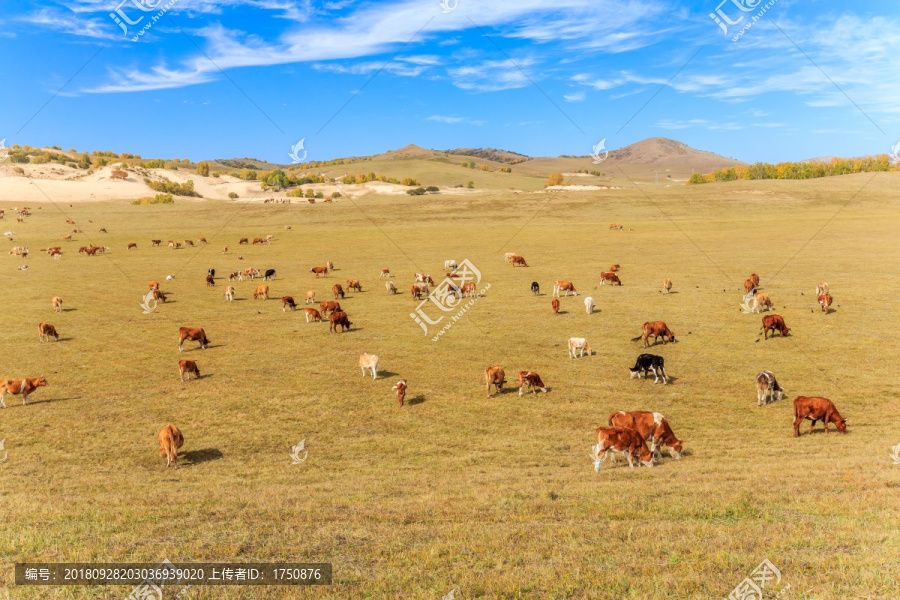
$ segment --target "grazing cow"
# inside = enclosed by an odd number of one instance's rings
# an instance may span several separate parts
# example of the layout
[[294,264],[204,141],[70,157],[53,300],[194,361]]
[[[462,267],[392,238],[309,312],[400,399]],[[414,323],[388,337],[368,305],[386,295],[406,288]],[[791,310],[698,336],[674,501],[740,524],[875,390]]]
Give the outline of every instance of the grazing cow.
[[498,394],[502,393],[502,387],[506,382],[505,377],[505,373],[502,367],[498,365],[499,366],[491,366],[485,369],[484,374],[487,390],[488,398],[493,398],[491,391],[491,385],[495,387]]
[[158,289],[153,289],[153,296],[155,300],[161,301],[166,304],[167,298],[167,297],[162,291],[157,288]]
[[166,457],[167,461],[166,467],[168,468],[171,464],[174,464],[174,469],[178,469],[177,460],[177,454],[179,449],[183,446],[184,438],[180,430],[171,423],[160,431],[158,438],[160,449],[160,457]]
[[817,299],[822,308],[822,311],[827,314],[832,303],[832,296],[826,292],[825,294],[819,295]]
[[668,378],[665,372],[664,365],[664,357],[646,353],[638,356],[634,367],[629,367],[631,374],[631,378],[639,378],[646,377],[649,371],[653,371],[655,377],[654,384],[658,383],[661,374],[665,386],[668,382]]
[[282,302],[283,312],[286,312],[286,309],[289,307],[292,311],[296,309],[296,304],[292,296],[283,296],[281,300]]
[[249,244],[249,242],[248,238],[244,237],[243,237],[239,239],[239,245],[248,244]]
[[385,277],[390,277],[390,270],[388,269],[382,269],[381,272],[380,277],[384,278]]
[[346,282],[348,290],[354,290],[360,292],[362,291],[361,285],[357,279],[348,279]]
[[185,340],[198,341],[201,349],[206,349],[210,342],[202,328],[190,327],[179,327],[179,344],[178,346],[179,352],[183,352],[183,344]]
[[261,244],[265,243],[265,240],[263,238],[257,237],[253,239],[252,244],[254,245]]
[[620,286],[622,285],[621,281],[615,273],[601,272],[600,277],[601,275],[600,285],[603,285],[607,283],[614,285],[618,284]]
[[137,248],[137,244],[135,243],[128,243],[127,248],[127,250],[135,249]]
[[325,265],[329,270],[333,271],[334,269],[334,265],[332,261],[328,260],[329,261],[326,261]]
[[268,300],[269,286],[265,285],[259,285],[254,293],[254,299]]
[[611,230],[618,229],[620,230],[623,229],[623,226],[617,223],[614,223],[609,226],[610,231]]
[[69,224],[74,224],[76,223],[72,220],[66,220],[66,223]]
[[316,291],[308,291],[306,295],[306,297],[305,304],[316,303],[315,292]]
[[323,277],[327,277],[328,269],[326,265],[321,267],[314,267],[309,271],[315,275],[317,279],[321,274]]
[[215,286],[215,281],[213,276],[209,274],[206,278],[206,283],[207,287],[214,286]]
[[540,389],[543,393],[547,393],[548,390],[538,374],[530,371],[522,371],[518,373],[519,383],[519,396],[523,396],[523,389],[527,386],[529,391],[536,395],[536,389]]
[[327,315],[330,311],[332,314],[336,312],[341,311],[341,307],[339,303],[335,301],[321,301],[320,304],[320,308],[323,315]]
[[613,452],[622,453],[628,461],[629,467],[634,468],[634,459],[639,459],[644,466],[652,467],[654,458],[647,446],[645,440],[638,431],[627,427],[601,427],[596,430],[597,444],[592,446],[592,452],[591,457],[594,463],[595,471],[600,472],[603,461]]
[[520,256],[514,256],[511,261],[513,266],[519,266],[528,267],[528,266],[524,258]]
[[151,246],[160,246],[161,242],[162,241],[158,239],[154,239],[152,240],[151,241]]
[[540,287],[538,282],[532,282],[531,287],[531,293],[534,295],[538,295],[540,292]]
[[754,288],[755,288],[759,286],[760,280],[759,276],[754,273],[750,275],[749,280],[753,282]]
[[829,293],[829,287],[828,283],[824,282],[816,285],[816,297]]
[[415,283],[428,283],[434,286],[434,282],[429,274],[421,273],[415,273]]
[[476,297],[476,286],[475,282],[464,282],[461,288],[456,288],[464,295],[471,297]]
[[52,337],[57,343],[59,340],[59,336],[55,328],[52,324],[46,323],[39,323],[39,339],[41,343],[48,341]]
[[387,294],[395,294],[397,293],[397,289],[395,285],[392,281],[388,281],[385,285],[387,292]]
[[305,311],[306,322],[309,323],[311,320],[319,323],[322,319],[322,317],[318,310],[311,308],[306,308]]
[[235,288],[232,286],[227,286],[226,289],[225,293],[225,297],[226,301],[232,301],[234,300]]
[[23,258],[27,258],[28,252],[28,248],[23,246],[21,247],[17,246],[12,249],[9,253],[11,255],[18,256],[22,256]]
[[107,233],[107,231],[105,227],[101,227],[99,230],[100,233]]
[[755,301],[754,312],[758,313],[762,310],[763,306],[766,310],[773,310],[774,306],[767,292],[756,292],[754,295],[754,303]]
[[222,253],[224,254],[227,254],[228,250],[228,247],[227,246],[223,247]]
[[509,263],[513,257],[517,256],[517,254],[513,252],[509,252],[505,253],[504,258],[505,262]]
[[587,314],[592,314],[595,306],[592,297],[589,296],[585,298],[584,302]]
[[751,279],[747,279],[746,281],[745,279],[744,287],[745,293],[749,295],[755,291],[756,286]]
[[659,449],[663,446],[667,446],[672,457],[680,460],[683,447],[683,441],[676,438],[666,418],[658,412],[640,411],[619,411],[610,415],[608,422],[610,426],[630,428],[638,432],[645,440],[651,440],[651,452],[656,459],[661,456]]
[[340,299],[344,299],[345,292],[340,284],[334,284],[332,288],[334,298],[336,301],[340,295]]
[[644,347],[649,347],[648,340],[650,336],[654,337],[654,344],[656,344],[659,337],[663,338],[664,343],[675,342],[675,337],[673,332],[669,329],[664,321],[658,321],[654,322],[645,322],[642,326],[642,334],[630,341],[637,341],[643,339]]
[[794,437],[800,437],[799,429],[800,423],[805,419],[812,420],[809,431],[811,435],[815,423],[819,420],[823,421],[826,434],[829,432],[828,427],[829,423],[834,423],[839,432],[846,434],[846,419],[842,418],[832,401],[822,397],[812,397],[798,396],[794,401],[794,412],[795,418],[793,423],[794,431]]
[[359,358],[359,364],[364,378],[367,374],[367,370],[371,372],[373,380],[375,380],[377,376],[378,360],[378,356],[369,354],[364,352]]
[[553,296],[558,298],[561,291],[565,291],[565,296],[568,297],[570,290],[577,297],[577,292],[574,286],[571,282],[563,280],[557,280],[554,284]]
[[454,270],[458,268],[458,266],[455,260],[445,260],[444,263],[444,269],[447,270]]
[[593,353],[585,338],[570,338],[568,341],[568,354],[570,358],[583,357],[586,352],[590,356]]
[[198,380],[200,376],[199,368],[194,360],[187,359],[179,360],[178,367],[180,375],[181,381],[185,381],[184,376],[186,372],[189,379],[192,373]]
[[669,294],[671,290],[672,286],[672,282],[670,279],[666,278],[663,283],[663,287],[666,294]]
[[184,241],[184,245],[193,247],[194,245],[194,244],[193,240],[189,239],[185,239]]
[[36,378],[6,379],[0,379],[0,407],[7,408],[5,401],[5,396],[8,392],[14,395],[23,395],[23,405],[27,405],[29,395],[35,391],[38,387],[47,386],[48,384],[44,376]]
[[54,297],[52,300],[52,305],[54,309],[55,312],[62,312],[62,299],[59,297]]
[[264,280],[274,279],[276,273],[275,269],[267,269],[264,274]]
[[771,402],[782,399],[784,391],[780,385],[772,372],[767,370],[762,372],[757,375],[756,382],[758,401],[758,407],[762,406]]
[[392,387],[392,391],[396,393],[400,408],[402,408],[405,399],[407,388],[407,383],[406,379],[401,379]]
[[620,269],[620,265],[619,264],[615,264],[610,267],[610,271],[612,272],[616,272]]
[[558,316],[560,306],[560,302],[558,298],[553,298],[551,302],[552,309],[554,314]]
[[198,238],[198,242],[207,243],[208,243],[205,237],[202,236]]
[[62,239],[66,241],[72,241],[72,234],[67,234],[63,236],[62,235]]
[[229,281],[233,281],[238,280],[243,281],[243,277],[240,271],[236,271],[231,273],[229,277]]
[[332,312],[329,317],[330,325],[330,332],[337,332],[337,327],[340,326],[342,334],[345,330],[350,330],[351,323],[348,318],[347,313],[340,311]]
[[765,334],[764,339],[768,339],[768,333],[771,329],[773,333],[773,338],[776,330],[780,332],[782,337],[786,336],[790,329],[786,325],[782,317],[778,315],[767,315],[762,318],[762,328]]

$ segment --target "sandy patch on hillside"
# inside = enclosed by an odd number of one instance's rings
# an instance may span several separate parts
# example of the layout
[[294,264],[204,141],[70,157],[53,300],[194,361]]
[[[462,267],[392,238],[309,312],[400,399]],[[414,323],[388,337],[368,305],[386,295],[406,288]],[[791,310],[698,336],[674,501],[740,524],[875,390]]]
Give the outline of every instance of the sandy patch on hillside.
[[594,191],[616,189],[623,189],[619,186],[591,185],[560,185],[558,186],[548,186],[543,190],[539,190],[538,192],[549,190],[559,190],[582,191]]

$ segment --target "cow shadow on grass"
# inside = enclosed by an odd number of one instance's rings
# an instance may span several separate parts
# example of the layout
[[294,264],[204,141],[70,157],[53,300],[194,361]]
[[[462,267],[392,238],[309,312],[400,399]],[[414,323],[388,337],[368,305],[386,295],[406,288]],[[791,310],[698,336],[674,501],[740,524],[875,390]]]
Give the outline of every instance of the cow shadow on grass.
[[69,312],[79,310],[76,308],[64,308],[63,307],[62,312]]
[[189,451],[181,454],[181,458],[186,461],[189,461],[190,465],[195,465],[215,460],[221,459],[224,456],[220,450],[213,448],[208,448],[206,449]]
[[389,371],[379,370],[378,375],[382,377],[389,378],[397,377],[400,374],[393,372]]
[[[26,408],[31,405],[38,404],[69,401],[72,400],[80,400],[80,397],[57,398],[43,399],[34,399],[30,397],[27,405],[23,405],[19,404],[19,406]],[[9,395],[6,399],[9,400]],[[8,407],[10,402],[7,402]]]
[[406,400],[405,403],[411,406],[414,406],[425,402],[425,397],[423,394],[419,394],[412,398]]

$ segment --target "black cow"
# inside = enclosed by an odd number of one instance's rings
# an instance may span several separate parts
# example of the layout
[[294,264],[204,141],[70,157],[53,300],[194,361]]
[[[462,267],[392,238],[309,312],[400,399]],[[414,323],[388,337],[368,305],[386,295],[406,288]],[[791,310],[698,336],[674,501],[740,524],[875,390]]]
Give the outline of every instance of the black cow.
[[264,280],[267,280],[275,277],[275,273],[276,273],[275,269],[267,269],[264,274]]
[[651,369],[654,373],[655,379],[654,383],[658,383],[661,374],[664,385],[669,381],[664,369],[664,357],[651,354],[642,354],[637,357],[635,366],[630,368],[631,378],[646,376]]
[[209,270],[208,268],[208,276],[215,278],[215,270],[214,268],[210,268]]
[[531,287],[531,291],[533,295],[538,295],[540,290],[538,282],[532,282]]

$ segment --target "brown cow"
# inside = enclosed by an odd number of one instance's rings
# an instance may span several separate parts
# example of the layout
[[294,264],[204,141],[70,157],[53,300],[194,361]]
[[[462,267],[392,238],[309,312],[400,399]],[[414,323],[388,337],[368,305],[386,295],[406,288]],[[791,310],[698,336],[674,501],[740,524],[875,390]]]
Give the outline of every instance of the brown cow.
[[319,303],[323,315],[327,315],[329,311],[333,314],[335,312],[341,311],[341,307],[339,303],[335,301],[323,301]]
[[55,341],[59,342],[59,336],[55,328],[52,324],[46,323],[39,323],[39,337],[41,344],[48,340],[52,337]]
[[310,272],[315,274],[316,278],[318,278],[320,274],[324,277],[327,277],[328,269],[329,268],[322,266],[324,267],[314,267],[310,269]]
[[506,382],[505,377],[505,373],[502,367],[498,365],[499,366],[491,366],[485,369],[484,374],[487,390],[488,398],[493,398],[491,391],[491,385],[495,387],[498,394],[502,393],[502,387]]
[[179,449],[183,446],[184,438],[179,429],[170,423],[160,431],[158,438],[160,449],[160,457],[165,456],[167,460],[166,468],[174,463],[174,468],[178,469],[177,460],[177,454]]
[[600,472],[603,463],[612,451],[619,452],[625,455],[630,467],[634,468],[634,458],[638,458],[642,464],[648,467],[652,467],[654,458],[647,446],[645,440],[638,431],[627,427],[601,427],[596,430],[597,444],[592,446],[591,457],[594,463],[595,471]]
[[407,379],[401,379],[391,388],[396,393],[399,404],[401,408],[403,407],[407,389]]
[[160,246],[162,240],[158,239],[152,239],[151,242],[151,246]]
[[263,238],[257,237],[253,239],[252,244],[256,245],[265,243],[265,241]]
[[655,345],[659,337],[663,337],[664,343],[675,342],[675,337],[673,332],[669,329],[664,321],[658,321],[654,322],[645,322],[642,326],[642,334],[630,341],[637,341],[643,339],[644,347],[649,347],[648,337],[653,336]]
[[240,271],[234,271],[236,272],[232,272],[229,276],[229,281],[232,281],[239,280],[243,281],[243,277]]
[[423,291],[422,288],[419,288],[418,285],[413,285],[411,288],[411,294],[413,299],[416,300],[420,299],[421,295]]
[[600,285],[603,285],[607,283],[614,285],[618,284],[620,286],[622,285],[621,281],[615,273],[601,272],[600,277],[601,275]]
[[522,256],[514,256],[511,260],[512,265],[515,267],[515,266],[519,266],[528,267],[528,266],[525,260]]
[[346,281],[348,290],[354,290],[360,292],[362,291],[361,285],[357,279],[350,279]]
[[760,277],[756,274],[754,273],[750,275],[749,280],[753,282],[754,287],[758,287],[760,282]]
[[166,304],[167,298],[167,297],[162,291],[157,288],[153,290],[153,296],[155,300],[161,301]]
[[259,285],[254,293],[254,299],[259,299],[268,300],[269,285]]
[[285,296],[281,298],[284,313],[286,310],[289,306],[291,311],[295,310],[297,306],[292,296]]
[[342,331],[349,330],[352,323],[350,322],[346,313],[342,311],[335,312],[332,312],[329,317],[330,325],[330,332],[336,332],[339,325]]
[[800,437],[799,428],[801,422],[805,419],[811,420],[809,434],[811,434],[815,423],[820,420],[824,422],[825,434],[829,432],[828,427],[829,423],[834,423],[839,432],[846,434],[846,419],[842,418],[832,401],[822,397],[812,397],[798,396],[794,401],[794,413],[795,417],[793,424],[795,437]]
[[791,330],[786,325],[782,317],[778,315],[767,315],[762,317],[762,328],[765,335],[764,339],[768,339],[768,333],[771,329],[774,338],[774,331],[779,331],[783,338]]
[[322,317],[318,310],[311,308],[305,308],[306,317],[306,321],[308,324],[311,320],[319,323],[322,319]]
[[23,405],[27,405],[29,395],[35,391],[38,387],[47,386],[48,384],[45,377],[41,376],[37,378],[0,379],[0,406],[6,409],[5,396],[8,393],[15,395],[23,394]]
[[744,287],[745,293],[749,295],[749,294],[755,290],[756,286],[751,279],[747,279],[746,281],[745,279]]
[[100,233],[107,233],[107,231],[105,227],[101,227],[99,230]]
[[560,306],[560,302],[558,298],[553,298],[551,302],[552,309],[554,314],[558,316]]
[[136,243],[128,243],[127,248],[127,250],[134,249],[138,248]]
[[610,271],[612,272],[616,272],[620,269],[620,265],[619,264],[615,264],[610,267]]
[[62,312],[62,299],[59,297],[54,297],[52,300],[52,304],[55,312]]
[[239,245],[248,244],[249,244],[248,238],[244,237],[243,237],[239,239]]
[[189,239],[185,239],[184,241],[184,245],[187,246],[194,247],[194,243],[193,240]]
[[344,299],[344,290],[340,284],[334,284],[332,288],[334,298],[336,301],[340,295],[340,299]]
[[825,294],[819,295],[817,299],[822,308],[822,311],[828,314],[830,307],[832,304],[832,296],[826,292]]
[[214,286],[215,286],[215,281],[213,276],[209,274],[206,278],[206,283],[207,287]]
[[663,446],[667,446],[672,457],[680,460],[683,447],[683,441],[676,438],[666,418],[658,412],[640,411],[619,411],[610,415],[608,422],[610,426],[631,428],[638,432],[645,440],[651,440],[651,452],[655,458],[660,456],[659,449]]
[[571,282],[564,280],[557,280],[554,284],[554,289],[553,296],[558,298],[561,291],[565,291],[565,296],[569,296],[568,295],[570,291],[577,297],[577,292],[574,286]]
[[669,294],[672,287],[672,282],[670,279],[666,278],[663,283],[663,287],[666,294]]
[[149,288],[152,290],[158,290],[159,288],[159,283],[155,281],[151,281],[150,283],[149,281]]
[[202,236],[198,238],[198,242],[207,243],[208,243],[205,237]]
[[194,360],[187,359],[183,359],[179,361],[178,365],[181,381],[185,382],[184,376],[186,372],[189,379],[191,374],[193,373],[198,380],[200,376],[199,368]]
[[179,352],[183,352],[183,343],[185,340],[198,341],[201,349],[206,349],[210,342],[202,328],[188,327],[179,327],[179,344],[178,346]]
[[380,277],[390,277],[390,270],[388,269],[382,269],[381,272]]
[[522,371],[518,373],[519,385],[519,396],[523,396],[523,389],[527,386],[529,391],[536,395],[536,389],[540,389],[543,393],[547,393],[548,390],[538,374],[530,371]]
[[764,306],[766,310],[773,310],[774,308],[773,303],[769,297],[768,292],[756,292],[754,296],[755,305],[754,312],[760,312]]
[[468,281],[470,282],[464,282],[461,288],[461,293],[469,297],[476,297],[476,287],[475,282]]

